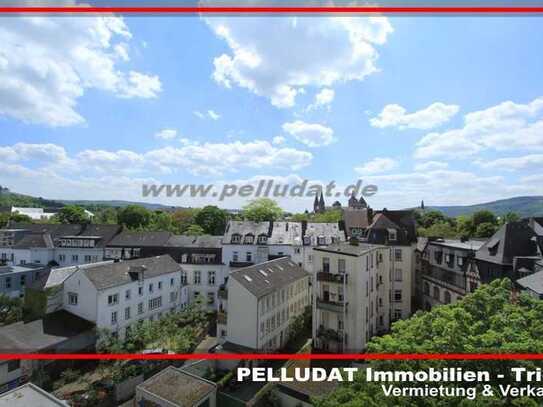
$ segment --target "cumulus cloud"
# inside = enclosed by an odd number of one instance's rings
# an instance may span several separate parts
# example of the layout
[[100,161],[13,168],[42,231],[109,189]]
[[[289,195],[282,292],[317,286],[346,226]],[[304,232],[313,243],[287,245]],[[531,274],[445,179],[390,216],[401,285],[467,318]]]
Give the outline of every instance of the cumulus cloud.
[[334,99],[335,95],[335,91],[329,88],[325,88],[318,92],[315,96],[314,102],[307,107],[307,111],[309,111],[320,108],[325,107],[330,109],[330,105]]
[[171,140],[176,138],[177,136],[177,130],[173,129],[164,129],[154,134],[155,138],[166,140]]
[[154,98],[162,90],[159,77],[134,71],[123,71],[121,64],[128,59],[128,42],[132,36],[123,19],[111,16],[65,17],[20,16],[16,18],[2,17],[0,26],[0,114],[26,122],[44,124],[51,126],[68,126],[84,122],[84,118],[76,110],[77,100],[90,88],[102,90],[123,98]]
[[485,150],[503,151],[508,150],[543,150],[543,98],[539,97],[526,104],[519,104],[509,101],[504,102],[498,105],[482,110],[469,113],[464,116],[464,127],[449,130],[440,133],[436,132],[428,134],[417,143],[415,154],[416,158],[425,159],[437,157],[446,158],[457,158],[468,157]]
[[430,171],[444,169],[448,168],[448,163],[446,162],[432,161],[427,161],[429,162],[424,162],[415,164],[414,169],[416,171]]
[[436,102],[421,110],[409,114],[405,108],[397,104],[392,104],[386,105],[378,116],[370,119],[371,126],[379,128],[393,127],[401,130],[409,128],[416,129],[423,129],[425,130],[435,128],[449,121],[459,110],[459,106],[455,105],[448,105],[440,102]]
[[272,139],[272,143],[276,145],[280,145],[285,143],[286,139],[284,136],[276,136]]
[[314,123],[307,123],[298,119],[297,121],[284,123],[282,127],[283,131],[284,131],[292,136],[300,142],[310,147],[319,147],[329,145],[336,141],[334,137],[334,133],[332,129],[323,125]]
[[295,106],[297,95],[301,93],[303,88],[310,86],[318,88],[329,87],[337,83],[363,79],[377,70],[378,53],[376,47],[385,43],[393,28],[386,17],[309,17],[305,18],[287,17],[279,19],[266,17],[253,17],[240,19],[235,17],[209,17],[204,20],[218,37],[224,40],[231,51],[218,56],[214,60],[214,70],[213,77],[216,82],[228,88],[235,86],[244,88],[257,95],[268,98],[275,107],[283,108]]
[[509,171],[519,170],[529,168],[539,168],[543,166],[543,154],[532,154],[528,155],[514,157],[509,157],[486,161],[478,161],[477,164],[482,167],[488,169],[495,169]]
[[67,153],[63,147],[51,143],[43,144],[18,143],[12,146],[0,146],[0,161],[8,161],[12,162],[37,160],[36,161],[55,163],[61,162],[67,159]]
[[221,115],[212,110],[208,110],[205,112],[203,112],[196,110],[192,113],[196,116],[201,119],[208,119],[208,118],[215,121],[221,118]]
[[363,175],[373,174],[377,174],[390,171],[398,166],[398,162],[392,158],[382,157],[377,157],[368,162],[361,166],[355,167],[355,171],[360,174]]

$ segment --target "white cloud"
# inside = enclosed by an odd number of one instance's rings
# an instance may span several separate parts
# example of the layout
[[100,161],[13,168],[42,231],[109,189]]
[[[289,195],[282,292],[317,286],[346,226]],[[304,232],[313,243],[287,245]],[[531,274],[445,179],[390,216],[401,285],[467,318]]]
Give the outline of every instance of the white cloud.
[[448,163],[444,162],[434,161],[429,161],[427,162],[419,163],[415,164],[414,168],[416,172],[430,171],[439,170],[448,168]]
[[336,141],[334,137],[334,133],[332,129],[323,125],[314,123],[308,123],[298,120],[297,121],[284,123],[282,127],[283,131],[289,134],[302,143],[310,147],[319,147],[329,145]]
[[279,19],[267,17],[251,17],[240,19],[236,17],[211,17],[204,19],[218,37],[223,38],[231,50],[214,58],[214,69],[213,77],[216,82],[228,88],[238,86],[247,89],[253,93],[268,98],[274,106],[281,108],[292,107],[296,101],[296,97],[304,87],[310,86],[319,88],[330,87],[336,83],[363,79],[377,70],[376,63],[378,56],[376,46],[384,44],[393,29],[386,17],[287,17]]
[[543,154],[532,154],[523,156],[515,157],[500,158],[495,160],[485,161],[478,161],[477,164],[484,168],[489,169],[498,169],[502,170],[509,171],[519,170],[532,167],[539,167],[543,166]]
[[155,134],[154,137],[160,139],[167,140],[171,140],[176,138],[177,136],[177,130],[173,129],[163,129]]
[[196,116],[201,119],[206,119],[208,118],[215,121],[221,118],[221,115],[212,110],[208,110],[205,112],[203,112],[196,110],[192,113]]
[[110,16],[64,17],[20,16],[16,18],[2,17],[0,26],[0,114],[26,122],[44,124],[52,126],[68,126],[84,122],[84,118],[76,110],[77,100],[84,94],[86,89],[92,88],[110,92],[117,96],[127,98],[155,98],[162,88],[158,77],[134,71],[124,72],[120,64],[128,58],[128,42],[132,36],[122,18]]
[[285,143],[286,142],[286,138],[282,136],[276,136],[272,139],[272,143],[276,145],[280,145]]
[[440,102],[436,102],[421,110],[409,114],[405,108],[397,104],[392,104],[386,105],[378,116],[370,119],[370,124],[374,127],[380,128],[393,127],[397,128],[401,130],[408,128],[419,129],[431,129],[439,126],[449,121],[459,110],[459,106],[455,105],[448,105]]
[[377,157],[361,166],[355,168],[355,171],[361,175],[376,174],[390,171],[398,166],[398,162],[391,158],[381,157]]
[[306,111],[310,111],[322,107],[326,107],[330,110],[330,105],[334,99],[335,93],[333,89],[325,88],[315,95],[315,99],[313,103],[307,107]]
[[533,150],[543,150],[543,98],[537,98],[526,104],[518,104],[508,101],[486,109],[465,114],[463,127],[446,131],[441,133],[431,133],[425,136],[418,142],[414,157],[425,159],[437,157],[450,158],[465,158],[484,150],[495,150],[500,151],[516,149]]
[[37,160],[38,161],[56,163],[61,162],[67,159],[67,155],[65,150],[63,147],[53,144],[48,143],[46,144],[38,144],[18,143],[12,146],[8,146],[0,147],[0,161],[8,161],[12,162]]

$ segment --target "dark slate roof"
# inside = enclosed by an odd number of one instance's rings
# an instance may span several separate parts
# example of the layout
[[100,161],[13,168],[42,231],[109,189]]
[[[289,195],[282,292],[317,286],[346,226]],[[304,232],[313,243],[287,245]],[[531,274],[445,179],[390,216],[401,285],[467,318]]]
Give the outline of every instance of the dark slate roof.
[[51,249],[54,248],[54,244],[50,234],[48,233],[32,233],[23,236],[17,243],[13,245],[13,249],[43,248]]
[[222,236],[203,235],[197,236],[179,235],[171,236],[167,243],[167,247],[180,247],[203,248],[222,248]]
[[390,210],[384,209],[381,211],[377,211],[376,214],[382,213],[392,222],[403,228],[406,231],[408,240],[411,242],[416,242],[416,224],[413,210]]
[[27,230],[34,234],[49,234],[51,237],[56,247],[58,244],[58,239],[64,236],[82,237],[87,236],[100,237],[95,247],[101,248],[106,246],[112,238],[122,230],[122,227],[118,225],[82,224],[37,224],[16,223],[9,225],[13,228]]
[[380,214],[376,214],[372,223],[369,227],[371,229],[396,229],[396,230],[400,229],[400,226],[395,223],[391,220],[390,221],[389,217],[382,213],[378,213]]
[[107,247],[157,247],[166,246],[170,238],[172,237],[172,233],[165,231],[151,232],[123,231],[117,235],[108,243]]
[[239,269],[230,273],[230,277],[238,282],[255,296],[259,298],[277,290],[309,275],[304,269],[296,264],[288,258],[284,257],[255,265]]
[[229,221],[223,238],[223,244],[231,244],[231,239],[233,234],[238,234],[242,236],[242,237],[248,234],[251,234],[255,236],[254,243],[255,245],[257,240],[257,236],[264,234],[269,237],[271,233],[271,223],[269,222],[236,221]]
[[476,253],[476,259],[482,261],[498,264],[507,265],[511,265],[515,256],[537,256],[537,248],[535,240],[536,234],[525,222],[511,222],[502,226],[488,241],[484,243]]
[[194,406],[209,394],[215,391],[217,387],[215,383],[209,381],[175,367],[169,366],[139,385],[138,387],[173,404],[181,406]]
[[84,273],[98,290],[119,286],[132,282],[133,279],[128,272],[141,270],[143,266],[145,267],[144,274],[144,279],[158,276],[174,272],[179,272],[181,269],[180,265],[173,260],[169,255],[158,256],[117,262],[108,262],[98,263],[94,265],[87,265],[81,268]]
[[543,294],[543,270],[517,280],[517,284],[524,288],[527,288],[539,294]]
[[326,252],[333,253],[340,253],[352,256],[360,256],[364,254],[370,250],[380,247],[384,247],[385,246],[359,242],[357,245],[345,242],[333,244],[327,246],[314,248],[313,250]]
[[[93,329],[94,324],[66,311],[62,310],[47,315],[42,319],[37,320],[27,323],[19,322],[2,327],[0,327],[0,351],[3,353],[27,353],[36,352],[52,348],[60,344],[73,337],[89,331]],[[71,349],[75,352],[81,349]]]

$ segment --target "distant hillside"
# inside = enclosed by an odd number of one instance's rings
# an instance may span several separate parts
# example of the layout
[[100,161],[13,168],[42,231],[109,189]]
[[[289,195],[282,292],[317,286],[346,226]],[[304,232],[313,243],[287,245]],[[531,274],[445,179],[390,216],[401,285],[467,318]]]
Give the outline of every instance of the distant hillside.
[[539,216],[543,216],[543,196],[529,196],[527,197],[517,197],[479,204],[466,206],[430,206],[425,209],[433,209],[438,210],[450,217],[455,217],[461,215],[468,215],[480,210],[487,210],[491,211],[497,215],[503,215],[509,212],[514,212],[522,217]]
[[62,202],[36,197],[11,192],[6,188],[2,188],[0,185],[0,207],[9,208],[13,206],[18,207],[29,207],[51,209],[57,209],[64,206]]
[[115,200],[60,200],[63,204],[70,205],[77,205],[90,208],[93,207],[125,207],[129,205],[138,205],[146,208],[150,210],[165,210],[175,208],[171,206],[154,203],[137,202],[133,201]]

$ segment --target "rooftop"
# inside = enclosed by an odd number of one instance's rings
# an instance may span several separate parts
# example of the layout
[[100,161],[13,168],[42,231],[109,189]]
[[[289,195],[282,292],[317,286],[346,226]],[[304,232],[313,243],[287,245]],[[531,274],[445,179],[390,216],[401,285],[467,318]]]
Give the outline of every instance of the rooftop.
[[167,246],[172,247],[179,247],[202,248],[222,248],[222,236],[203,235],[199,236],[179,235],[175,235],[171,236],[167,243]]
[[144,232],[123,231],[114,237],[108,244],[108,246],[130,246],[147,247],[165,246],[170,238],[172,237],[172,233],[163,231],[159,232],[151,232],[142,231]]
[[181,271],[180,265],[173,260],[169,255],[158,256],[131,260],[116,262],[105,262],[92,264],[82,268],[83,271],[97,290],[101,290],[113,287],[124,285],[135,281],[128,271],[134,271],[143,270],[143,277],[144,279]]
[[501,264],[510,265],[513,261],[513,257],[518,256],[532,256],[537,255],[536,235],[532,228],[523,222],[511,222],[504,225],[476,251],[476,260],[484,261],[496,264]]
[[69,406],[69,404],[58,399],[46,391],[31,383],[27,383],[17,388],[0,395],[0,407],[26,407],[30,406],[41,407],[56,407],[60,406],[64,407]]
[[36,270],[46,269],[47,267],[43,265],[31,264],[27,264],[23,266],[19,265],[11,266],[0,266],[0,274],[13,273],[21,273]]
[[[29,353],[47,350],[56,346],[66,341],[71,338],[92,330],[94,326],[94,324],[66,311],[62,310],[47,315],[42,319],[36,320],[28,323],[20,322],[0,327],[0,339],[1,353]],[[72,351],[77,351],[80,349],[63,349],[67,352]]]
[[276,259],[255,265],[239,269],[230,273],[230,277],[239,283],[255,296],[259,298],[277,290],[309,275],[303,268],[299,266],[287,257]]
[[538,294],[543,294],[543,270],[517,280],[517,283],[524,288],[528,288]]
[[227,225],[225,233],[223,239],[224,244],[231,244],[232,235],[237,234],[241,235],[242,237],[248,234],[251,234],[255,236],[254,243],[258,242],[257,241],[257,237],[263,234],[269,237],[271,225],[270,222],[263,222],[241,221],[229,221]]
[[431,240],[431,238],[428,242],[429,244],[458,249],[469,250],[478,250],[486,242],[483,240],[466,240],[466,241],[451,239],[447,239]]
[[216,390],[216,384],[194,375],[171,366],[170,366],[150,378],[136,387],[168,401],[169,402],[181,407],[190,407],[195,406],[208,395]]

